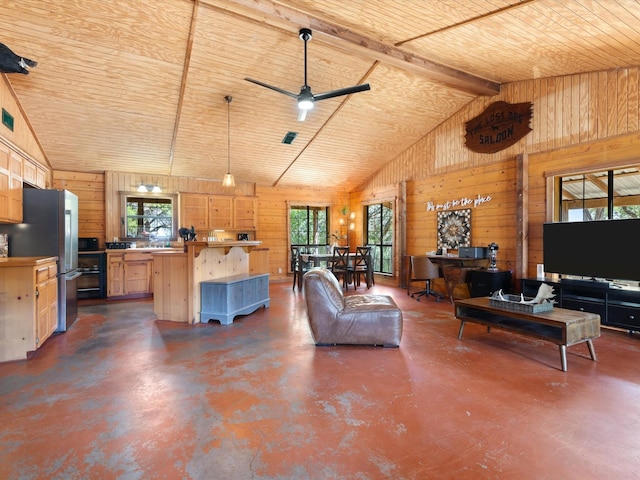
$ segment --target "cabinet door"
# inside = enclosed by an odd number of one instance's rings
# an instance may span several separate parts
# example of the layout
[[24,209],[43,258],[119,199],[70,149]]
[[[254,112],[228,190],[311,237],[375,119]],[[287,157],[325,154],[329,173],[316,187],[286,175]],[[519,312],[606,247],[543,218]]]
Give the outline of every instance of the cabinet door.
[[0,221],[10,223],[20,223],[22,220],[22,158],[16,154],[5,145],[0,142]]
[[124,266],[125,295],[134,294],[151,293],[151,261],[127,261]]
[[180,197],[180,225],[189,229],[192,225],[197,230],[207,230],[209,227],[208,219],[209,201],[209,195],[183,194]]
[[57,326],[57,278],[48,278],[48,267],[41,267],[36,270],[36,277],[41,279],[36,286],[36,347],[40,347],[51,335],[55,330]]
[[124,295],[124,267],[123,254],[109,254],[108,257],[107,274],[108,282],[107,297]]
[[257,202],[254,197],[236,197],[234,200],[234,226],[236,229],[251,230],[256,230],[256,208]]
[[29,160],[24,160],[23,169],[23,175],[24,181],[32,185],[37,185],[37,166]]
[[209,196],[209,229],[229,229],[233,227],[233,197],[221,196]]

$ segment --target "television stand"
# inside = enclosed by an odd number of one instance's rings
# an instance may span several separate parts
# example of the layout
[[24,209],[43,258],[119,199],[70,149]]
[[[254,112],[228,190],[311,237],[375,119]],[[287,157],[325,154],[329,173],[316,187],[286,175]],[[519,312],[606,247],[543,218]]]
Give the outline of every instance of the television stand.
[[592,279],[593,280],[578,279],[562,278],[560,281],[561,284],[571,286],[578,286],[594,288],[610,288],[611,283],[607,281],[603,281]]
[[562,308],[600,314],[601,324],[626,329],[631,333],[635,331],[640,332],[640,289],[632,287],[623,287],[603,282],[583,280],[564,279],[558,282],[550,279],[521,279],[521,292],[528,297],[535,297],[541,282],[554,287],[556,305]]

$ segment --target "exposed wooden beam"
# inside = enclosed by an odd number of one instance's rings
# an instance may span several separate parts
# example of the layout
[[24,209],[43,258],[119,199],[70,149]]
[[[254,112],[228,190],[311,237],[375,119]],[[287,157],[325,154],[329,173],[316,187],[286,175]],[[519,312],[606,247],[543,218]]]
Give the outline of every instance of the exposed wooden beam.
[[314,35],[322,41],[348,51],[356,50],[363,56],[404,69],[408,69],[434,80],[464,91],[479,95],[497,95],[500,91],[500,84],[491,80],[479,77],[432,61],[401,49],[391,44],[386,44],[359,34],[341,26],[310,15],[304,12],[284,6],[272,0],[204,0],[200,2],[228,12],[250,17],[257,21],[282,28],[283,23],[312,29]]

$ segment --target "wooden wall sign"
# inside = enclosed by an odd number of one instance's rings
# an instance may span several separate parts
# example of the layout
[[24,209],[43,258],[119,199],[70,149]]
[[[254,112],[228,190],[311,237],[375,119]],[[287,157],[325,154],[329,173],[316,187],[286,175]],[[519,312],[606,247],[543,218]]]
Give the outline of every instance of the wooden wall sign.
[[465,146],[471,150],[480,153],[495,153],[514,144],[531,131],[530,122],[532,115],[532,103],[528,102],[515,104],[500,101],[492,104],[486,108],[484,112],[466,123]]

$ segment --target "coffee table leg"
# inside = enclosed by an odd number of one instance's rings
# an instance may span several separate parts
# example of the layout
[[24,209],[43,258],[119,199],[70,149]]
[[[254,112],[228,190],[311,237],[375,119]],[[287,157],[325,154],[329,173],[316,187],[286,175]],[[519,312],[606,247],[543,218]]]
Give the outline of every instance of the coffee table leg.
[[567,370],[566,348],[566,346],[564,345],[559,345],[561,361],[562,371],[566,372]]
[[587,339],[586,341],[588,346],[591,357],[593,361],[596,361],[597,360],[594,346],[591,339]]
[[462,336],[465,323],[465,321],[463,320],[461,320],[461,324],[459,329],[458,338],[459,339],[461,339]]

